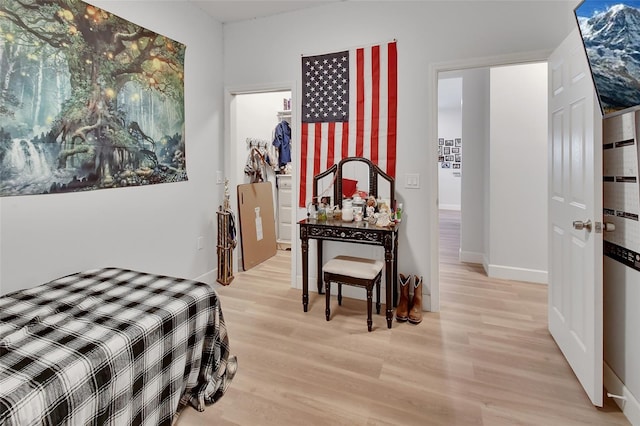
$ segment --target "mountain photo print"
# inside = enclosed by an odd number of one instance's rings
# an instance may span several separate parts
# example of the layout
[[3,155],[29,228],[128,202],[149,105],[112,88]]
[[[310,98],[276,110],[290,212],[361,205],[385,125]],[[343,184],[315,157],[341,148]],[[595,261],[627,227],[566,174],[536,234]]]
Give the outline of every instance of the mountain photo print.
[[575,9],[576,16],[602,110],[605,115],[628,108],[640,105],[640,0],[613,1],[585,0]]
[[36,195],[138,186],[187,180],[185,160],[184,118],[184,45],[82,1],[76,0],[0,0],[0,196]]

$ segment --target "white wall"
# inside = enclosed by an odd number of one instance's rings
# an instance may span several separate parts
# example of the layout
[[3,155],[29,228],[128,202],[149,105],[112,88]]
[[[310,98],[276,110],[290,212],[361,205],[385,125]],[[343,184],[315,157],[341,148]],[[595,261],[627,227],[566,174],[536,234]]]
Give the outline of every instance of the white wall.
[[[456,138],[461,138],[463,117],[462,116],[462,77],[451,77],[439,76],[438,85],[438,138],[443,138],[446,140],[452,140]],[[447,210],[460,210],[461,206],[461,193],[462,169],[444,169],[439,167],[438,176],[439,208]],[[437,140],[433,144],[437,147]]]
[[546,63],[491,68],[490,75],[490,103],[491,107],[490,128],[490,207],[488,275],[494,277],[546,283],[547,279],[547,228],[547,69]]
[[[431,116],[429,110],[430,84],[428,73],[430,64],[528,52],[552,51],[576,24],[572,13],[576,1],[541,2],[532,1],[504,2],[384,2],[339,2],[321,7],[265,18],[225,25],[225,86],[230,87],[262,86],[284,81],[294,81],[300,90],[300,54],[315,54],[394,39],[398,39],[398,122],[397,199],[404,204],[406,213],[400,233],[399,271],[429,276],[434,266],[429,221],[431,201],[434,195],[431,187],[438,187],[432,179],[432,171],[438,160],[425,146],[432,146],[428,139]],[[404,173],[420,173],[420,189],[404,189]],[[298,286],[301,280],[301,264],[296,263]],[[294,89],[293,104],[300,102]],[[431,282],[427,282],[425,293],[430,293]],[[425,297],[425,306],[430,306],[430,297]],[[304,211],[298,211],[298,219],[304,217]],[[295,167],[299,167],[299,158],[295,157]],[[294,196],[298,196],[297,181]],[[330,248],[324,255],[331,256]],[[332,31],[326,31],[329,22]]]
[[[189,3],[175,2],[104,1],[91,2],[133,22],[186,44],[185,83],[187,182],[120,189],[112,189],[78,193],[0,198],[0,292],[5,293],[43,283],[60,276],[95,267],[116,266],[190,278],[202,277],[210,282],[216,280],[212,273],[216,265],[216,210],[222,199],[222,185],[216,185],[215,173],[223,167],[222,25],[211,19]],[[197,239],[202,235],[204,243],[203,250],[197,250]]]
[[489,93],[490,79],[489,68],[477,68],[462,71],[463,85],[462,135],[463,153],[463,173],[461,193],[462,204],[461,223],[460,261],[483,264],[488,250],[489,207],[488,203],[490,191],[488,175],[490,170],[489,155],[489,120],[490,114]]

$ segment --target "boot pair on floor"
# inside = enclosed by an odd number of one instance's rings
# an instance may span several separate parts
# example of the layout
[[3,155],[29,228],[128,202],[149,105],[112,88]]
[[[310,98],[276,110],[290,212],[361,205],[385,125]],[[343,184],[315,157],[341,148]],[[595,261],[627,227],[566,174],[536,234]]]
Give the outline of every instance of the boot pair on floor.
[[[400,299],[396,311],[396,320],[402,322],[408,321],[413,324],[419,324],[422,320],[422,288],[423,278],[416,276],[412,285],[411,283],[413,277],[415,276],[410,275],[406,277],[402,274],[399,274],[400,292]],[[410,290],[413,287],[413,299],[409,302]]]

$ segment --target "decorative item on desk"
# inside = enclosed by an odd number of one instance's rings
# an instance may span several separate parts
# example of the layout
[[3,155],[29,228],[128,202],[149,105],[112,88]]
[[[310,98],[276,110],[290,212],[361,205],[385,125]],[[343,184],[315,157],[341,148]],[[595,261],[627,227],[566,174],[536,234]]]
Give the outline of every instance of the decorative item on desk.
[[336,206],[331,205],[326,207],[326,220],[330,221],[334,220],[334,216],[335,208]]
[[367,218],[371,218],[374,214],[376,211],[377,206],[377,202],[374,196],[370,196],[367,198],[365,210],[365,215]]
[[381,227],[386,227],[390,225],[391,224],[390,217],[388,213],[376,213],[377,217],[376,226]]
[[341,216],[343,221],[348,222],[349,222],[353,221],[354,217],[353,212],[353,204],[351,200],[345,200],[347,199],[343,200],[342,208],[342,212]]
[[403,208],[403,204],[399,202],[396,211],[396,221],[401,222],[402,218]]
[[317,213],[315,204],[311,203],[310,202],[307,206],[307,217],[310,219],[316,219],[317,217]]
[[321,205],[318,209],[317,214],[317,220],[321,221],[325,221],[327,220],[327,216],[326,209],[321,203]]
[[347,198],[352,197],[357,190],[357,185],[358,181],[350,179],[344,178],[342,180],[342,186],[343,198]]
[[359,194],[355,194],[352,200],[354,213],[354,217],[359,212],[362,218],[363,215],[364,217],[365,207],[365,201]]

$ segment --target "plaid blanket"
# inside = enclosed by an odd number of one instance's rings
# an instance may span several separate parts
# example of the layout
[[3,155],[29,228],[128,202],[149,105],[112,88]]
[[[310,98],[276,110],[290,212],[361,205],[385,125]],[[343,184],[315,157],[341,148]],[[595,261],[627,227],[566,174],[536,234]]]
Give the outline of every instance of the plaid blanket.
[[170,425],[180,409],[189,403],[200,411],[223,395],[237,368],[235,357],[230,356],[225,324],[216,292],[205,283],[114,268],[105,268],[67,276],[37,287],[16,292],[0,297],[0,425],[120,424]]

